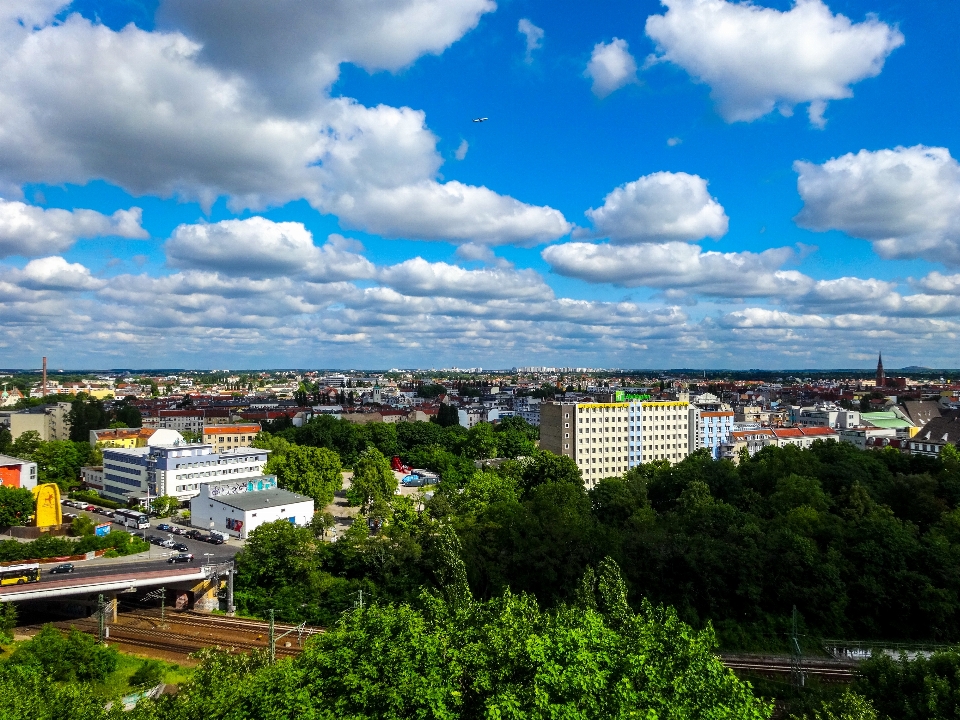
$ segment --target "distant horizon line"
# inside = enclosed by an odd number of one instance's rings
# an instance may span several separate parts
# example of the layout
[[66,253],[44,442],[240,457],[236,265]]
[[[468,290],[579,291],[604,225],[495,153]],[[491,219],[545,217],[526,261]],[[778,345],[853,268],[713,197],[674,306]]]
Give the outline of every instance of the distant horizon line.
[[[291,367],[227,369],[206,369],[166,367],[150,368],[109,368],[53,369],[47,368],[48,376],[52,374],[135,374],[186,373],[202,374],[225,373],[301,372],[310,372],[387,374],[393,372],[487,374],[517,374],[517,368],[482,368],[479,372],[456,368],[302,368]],[[698,375],[704,373],[777,373],[794,375],[804,373],[815,374],[836,373],[875,373],[877,368],[752,368],[746,369],[724,368],[608,368],[596,367],[583,371],[593,373],[645,374],[667,374]],[[926,374],[941,373],[960,373],[960,368],[941,368],[911,365],[898,368],[885,368],[890,372],[917,372]],[[0,368],[0,374],[42,374],[42,368]],[[555,370],[562,372],[577,372],[569,366],[559,367]],[[547,366],[522,366],[527,367],[551,367]],[[538,374],[526,372],[522,374]]]

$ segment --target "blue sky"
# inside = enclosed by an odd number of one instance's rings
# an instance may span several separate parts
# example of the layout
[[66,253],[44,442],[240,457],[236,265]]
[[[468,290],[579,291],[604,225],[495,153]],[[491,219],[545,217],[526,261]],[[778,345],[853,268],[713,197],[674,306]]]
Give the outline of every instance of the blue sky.
[[870,367],[881,349],[890,365],[960,366],[956,350],[960,321],[959,8],[954,3],[680,0],[593,3],[472,0],[230,1],[10,0],[0,16],[0,366],[35,366],[41,354],[58,367],[341,367],[566,365],[608,367]]

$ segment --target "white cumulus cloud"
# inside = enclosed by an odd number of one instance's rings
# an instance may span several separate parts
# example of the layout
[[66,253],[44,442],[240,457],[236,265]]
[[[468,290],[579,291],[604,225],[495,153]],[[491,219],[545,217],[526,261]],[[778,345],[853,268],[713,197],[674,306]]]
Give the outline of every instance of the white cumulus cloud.
[[634,57],[630,54],[627,41],[615,37],[610,43],[599,43],[595,45],[583,76],[592,79],[592,92],[598,97],[603,98],[620,88],[626,85],[637,81],[637,65]]
[[300,222],[275,222],[262,217],[253,217],[242,220],[226,220],[215,223],[179,225],[164,248],[173,266],[258,278],[286,275],[306,277],[326,281],[366,278],[373,276],[374,265],[356,252],[357,246],[338,235],[332,235],[324,247],[314,245],[312,233]]
[[679,240],[696,240],[706,237],[718,238],[727,233],[728,218],[719,202],[709,194],[706,179],[686,173],[656,172],[620,186],[608,194],[600,208],[587,210],[586,214],[593,222],[596,235],[606,237],[617,243],[659,242]]
[[[442,160],[422,111],[385,106],[365,107],[348,98],[331,98],[315,87],[309,107],[295,108],[259,88],[255,77],[241,74],[245,67],[213,62],[214,50],[180,31],[144,32],[131,24],[118,33],[73,14],[65,21],[22,34],[0,49],[0,191],[18,194],[23,183],[82,183],[101,178],[134,193],[198,200],[208,207],[219,197],[227,197],[231,210],[256,209],[305,197],[320,212],[338,214],[348,227],[415,239],[535,243],[558,238],[570,228],[557,210],[532,206],[482,187],[438,182],[437,176]],[[409,44],[395,37],[402,49],[381,59],[388,68],[418,52],[439,51],[473,23],[463,20],[493,7],[491,3],[466,0],[448,3],[462,10],[451,14],[442,3],[409,0],[398,15],[395,3],[371,3],[351,4],[352,21],[364,25],[382,19],[379,31],[391,36],[425,12],[424,23],[439,23],[437,41]],[[246,30],[223,28],[222,32],[242,39]],[[281,9],[290,12],[306,3],[286,3]],[[369,60],[377,67],[376,50],[370,50]],[[364,58],[359,41],[350,45]],[[241,13],[233,14],[239,23],[247,22]]]
[[100,289],[106,285],[105,281],[94,278],[88,268],[78,263],[69,263],[59,255],[31,260],[20,273],[19,281],[23,285],[34,289],[45,290],[78,291]]
[[343,193],[331,202],[329,209],[348,225],[386,236],[447,241],[458,244],[468,242],[493,245],[511,244],[529,246],[556,239],[570,232],[572,226],[559,211],[548,207],[534,206],[494,192],[484,187],[471,186],[455,181],[444,182],[426,181],[390,188],[365,188],[355,194]]
[[697,245],[680,242],[623,246],[574,242],[545,247],[541,255],[555,273],[597,283],[610,283],[626,287],[645,287],[669,289],[683,289],[706,295],[731,297],[798,295],[810,290],[815,283],[812,279],[796,271],[779,269],[795,255],[791,248],[777,248],[758,253],[747,252],[725,253],[703,250]]
[[523,18],[518,21],[518,32],[524,35],[526,47],[525,60],[528,64],[533,62],[533,52],[542,47],[542,42],[545,34],[543,29],[534,25],[529,19]]
[[430,262],[418,257],[381,270],[377,277],[381,282],[407,295],[422,296],[440,296],[470,299],[552,299],[553,293],[536,271],[529,269],[519,271],[505,268],[487,268],[476,270],[469,270],[443,262]]
[[809,118],[814,125],[822,126],[827,101],[852,97],[851,85],[880,73],[888,55],[905,41],[900,31],[871,15],[857,24],[841,14],[834,15],[822,0],[797,0],[789,11],[780,11],[748,2],[729,2],[725,0],[661,0],[668,12],[647,17],[646,34],[658,45],[659,59],[679,65],[694,78],[709,85],[720,114],[729,122],[754,120],[776,109],[788,116],[796,104],[809,103]]
[[322,91],[337,78],[339,63],[350,62],[369,70],[398,70],[426,54],[439,54],[476,26],[483,15],[497,9],[494,0],[324,0],[320,3],[297,0],[204,0],[164,0],[158,12],[159,25],[165,29],[176,29],[203,43],[204,58],[217,66],[251,79],[260,90],[287,108],[306,108],[320,100]]
[[865,150],[832,159],[821,165],[799,161],[793,165],[799,175],[797,188],[805,205],[795,219],[801,227],[819,231],[835,229],[852,236],[871,241],[876,252],[883,258],[921,258],[960,265],[960,165],[946,148],[915,146],[908,148],[900,147],[873,152]]
[[0,256],[17,255],[28,257],[63,251],[71,247],[77,239],[110,236],[138,239],[148,238],[148,234],[141,226],[142,213],[140,208],[118,211],[109,216],[92,210],[80,209],[69,211],[61,209],[46,209],[0,198]]

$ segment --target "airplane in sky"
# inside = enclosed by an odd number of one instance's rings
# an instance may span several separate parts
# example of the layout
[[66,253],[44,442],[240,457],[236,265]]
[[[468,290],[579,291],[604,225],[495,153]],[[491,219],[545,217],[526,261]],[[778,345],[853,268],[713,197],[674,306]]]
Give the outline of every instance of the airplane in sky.
[[480,117],[482,118],[477,118],[473,119],[473,122],[478,123],[483,122],[488,120],[490,118],[484,117]]

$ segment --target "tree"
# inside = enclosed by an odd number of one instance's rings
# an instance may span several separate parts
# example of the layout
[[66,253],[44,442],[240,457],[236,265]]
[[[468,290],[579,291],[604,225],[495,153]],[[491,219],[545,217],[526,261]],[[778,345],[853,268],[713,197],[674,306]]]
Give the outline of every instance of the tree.
[[814,720],[877,720],[877,713],[870,701],[864,697],[848,689],[839,698],[823,703],[821,709],[814,712]]
[[55,680],[64,681],[78,680],[85,681],[101,681],[117,668],[119,655],[116,649],[100,645],[95,638],[72,629],[66,636],[52,625],[45,625],[32,639],[19,645],[11,656],[8,662],[14,665],[23,665],[36,668]]
[[313,498],[316,509],[322,509],[332,501],[335,493],[341,489],[343,482],[341,461],[336,453],[325,448],[306,447],[297,445],[289,445],[285,450],[273,452],[265,468],[265,472],[277,475],[279,487]]
[[6,645],[13,642],[13,629],[16,627],[18,616],[16,605],[8,602],[0,604],[0,644]]
[[367,448],[360,456],[354,464],[354,472],[351,484],[347,491],[347,498],[352,505],[360,505],[365,507],[375,500],[386,500],[392,497],[397,487],[398,483],[389,463],[381,452],[374,448]]
[[80,469],[86,464],[92,453],[92,449],[88,442],[56,441],[40,442],[30,458],[38,464],[38,482],[44,483],[49,482],[56,483],[64,492],[79,485]]
[[460,424],[459,411],[456,405],[441,402],[437,415],[430,418],[430,422],[436,423],[442,427],[448,427]]
[[495,456],[497,451],[497,438],[490,423],[477,423],[474,427],[469,430],[465,449],[468,456],[474,459],[487,459]]
[[0,425],[0,454],[8,454],[12,452],[13,441],[11,432],[6,426]]
[[150,501],[151,510],[156,517],[161,518],[166,518],[171,516],[179,507],[179,500],[170,496],[158,496]]
[[422,384],[417,389],[417,395],[422,398],[431,399],[438,397],[447,393],[447,389],[443,385],[435,384]]
[[537,451],[523,467],[521,478],[524,486],[528,489],[544,483],[567,483],[581,487],[583,483],[580,469],[571,458],[564,456],[559,456],[547,451]]
[[[852,690],[869,699],[876,711],[875,717],[909,720],[944,720],[955,717],[960,706],[960,683],[956,682],[960,674],[960,652],[952,650],[933,653],[928,659],[921,655],[910,661],[904,654],[897,661],[883,654],[877,654],[860,664]],[[859,719],[855,714],[849,717]]]
[[70,424],[70,440],[77,442],[89,442],[89,431],[103,429],[109,427],[109,418],[102,401],[89,396],[85,393],[79,393],[76,398],[71,404],[71,409],[68,416]]
[[91,518],[85,515],[78,515],[71,523],[71,531],[74,536],[80,536],[95,535],[95,523]]
[[0,486],[0,527],[25,525],[30,517],[35,511],[35,500],[30,490],[23,488],[15,488],[7,486]]
[[315,511],[310,523],[310,527],[316,537],[321,538],[325,537],[328,530],[335,526],[335,518],[332,513],[323,511]]
[[619,717],[761,720],[770,716],[772,706],[753,697],[749,687],[724,668],[713,651],[713,635],[708,631],[698,633],[681,623],[671,611],[645,606],[640,614],[625,616],[619,627],[612,626],[600,611],[571,607],[544,612],[532,597],[508,594],[484,603],[449,604],[435,596],[422,598],[422,611],[408,605],[370,606],[346,614],[340,623],[310,640],[305,650],[282,671],[227,682],[244,690],[232,701],[239,717],[286,717],[305,714],[313,717],[388,718],[561,717],[593,719]]
[[140,410],[130,402],[128,398],[126,398],[115,405],[112,413],[114,421],[122,424],[118,427],[137,428],[142,427],[142,416]]
[[10,450],[12,455],[20,459],[30,460],[42,442],[40,434],[36,431],[31,430],[21,433],[14,441]]

